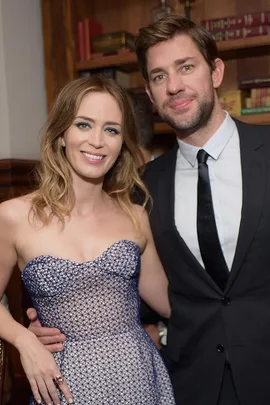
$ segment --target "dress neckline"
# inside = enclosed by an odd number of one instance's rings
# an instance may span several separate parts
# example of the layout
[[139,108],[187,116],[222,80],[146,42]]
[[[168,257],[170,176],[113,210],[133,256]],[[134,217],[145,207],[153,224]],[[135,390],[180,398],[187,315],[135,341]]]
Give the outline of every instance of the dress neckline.
[[121,239],[123,240],[118,240],[109,245],[102,253],[93,259],[86,261],[77,261],[67,258],[65,258],[49,254],[45,254],[39,255],[30,260],[25,266],[21,272],[22,275],[26,270],[30,266],[37,261],[48,258],[55,260],[61,261],[65,261],[77,266],[82,266],[99,260],[105,255],[114,247],[119,244],[124,243],[130,243],[134,245],[138,250],[140,253],[141,251],[140,246],[135,241],[127,239]]

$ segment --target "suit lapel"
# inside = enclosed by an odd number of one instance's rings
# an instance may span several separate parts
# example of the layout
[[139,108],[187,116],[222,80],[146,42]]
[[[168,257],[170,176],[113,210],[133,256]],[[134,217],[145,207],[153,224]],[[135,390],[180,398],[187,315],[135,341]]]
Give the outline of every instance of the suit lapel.
[[200,264],[190,250],[176,228],[174,216],[175,192],[175,175],[177,154],[178,146],[176,145],[167,155],[168,158],[166,164],[163,165],[163,170],[159,173],[158,188],[157,192],[158,196],[156,203],[163,233],[164,240],[168,241],[172,245],[174,249],[195,272],[206,281],[209,285],[220,293],[220,289],[219,288],[205,270]]
[[236,121],[240,138],[241,163],[242,167],[243,198],[242,207],[242,212],[238,238],[235,255],[226,290],[230,288],[239,270],[247,252],[257,227],[260,216],[266,188],[266,172],[265,149],[262,141],[259,136],[259,132],[254,134],[254,127],[244,124],[240,121]]

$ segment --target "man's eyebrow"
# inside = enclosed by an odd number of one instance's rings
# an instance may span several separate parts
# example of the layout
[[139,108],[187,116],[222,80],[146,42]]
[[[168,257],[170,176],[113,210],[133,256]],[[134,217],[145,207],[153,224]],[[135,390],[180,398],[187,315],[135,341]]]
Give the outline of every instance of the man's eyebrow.
[[178,65],[184,64],[188,62],[193,61],[197,58],[194,57],[184,57],[186,58],[178,59],[174,62],[177,66]]
[[[195,57],[188,56],[188,57],[178,59],[174,61],[174,64],[177,65],[181,65],[186,63],[190,61],[194,61],[195,59]],[[165,70],[161,67],[157,67],[153,69],[149,72],[149,75],[152,75],[158,73]]]

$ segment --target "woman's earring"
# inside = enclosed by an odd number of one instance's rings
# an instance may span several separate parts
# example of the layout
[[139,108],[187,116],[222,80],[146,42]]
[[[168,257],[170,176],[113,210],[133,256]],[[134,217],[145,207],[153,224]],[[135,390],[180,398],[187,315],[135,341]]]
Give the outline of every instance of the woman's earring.
[[62,138],[61,146],[64,148],[66,146],[64,140]]

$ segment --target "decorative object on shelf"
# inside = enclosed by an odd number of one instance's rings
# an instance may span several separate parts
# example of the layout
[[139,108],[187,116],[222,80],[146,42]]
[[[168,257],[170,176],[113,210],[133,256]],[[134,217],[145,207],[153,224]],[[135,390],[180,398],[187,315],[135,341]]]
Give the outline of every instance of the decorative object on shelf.
[[180,4],[184,4],[184,7],[185,17],[190,20],[191,18],[191,7],[192,9],[191,4],[193,2],[195,2],[195,0],[179,0]]
[[119,31],[98,35],[92,37],[92,48],[94,53],[112,54],[116,52],[122,48],[134,50],[135,44],[134,46],[135,40],[134,35],[128,32],[124,31]]
[[172,12],[174,12],[173,11],[172,7],[168,5],[168,1],[166,0],[159,0],[160,4],[152,9],[151,13],[152,17],[152,21],[155,22],[161,18],[164,14],[168,14]]
[[222,94],[219,98],[221,104],[223,109],[227,111],[230,115],[235,116],[240,116],[241,114],[241,109],[245,107],[245,104],[246,100],[249,96],[249,91],[247,90],[243,90],[237,89],[239,90],[234,90],[228,91]]

